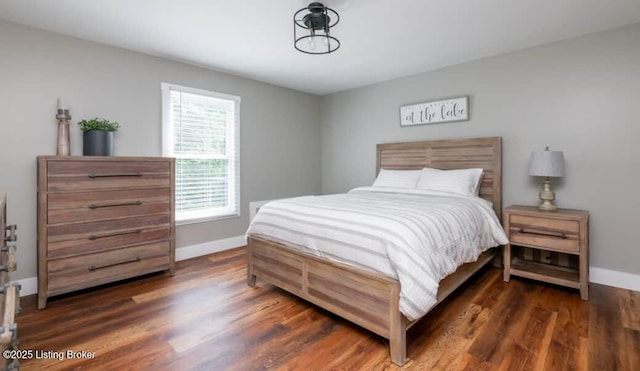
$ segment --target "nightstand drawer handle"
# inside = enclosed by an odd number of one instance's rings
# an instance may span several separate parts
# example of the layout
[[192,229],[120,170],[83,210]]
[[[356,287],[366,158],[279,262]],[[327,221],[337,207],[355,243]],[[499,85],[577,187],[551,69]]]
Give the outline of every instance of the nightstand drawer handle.
[[520,228],[518,232],[525,234],[530,234],[548,236],[558,237],[563,239],[567,239],[568,237],[565,233],[559,232],[542,231],[531,229]]
[[93,209],[109,207],[123,206],[136,205],[142,205],[143,203],[144,202],[137,200],[139,201],[125,202],[118,203],[104,204],[91,204],[87,207]]
[[88,268],[89,271],[95,271],[97,270],[115,266],[120,265],[137,262],[141,261],[141,257],[138,257],[124,261],[100,266],[93,265]]
[[101,235],[93,235],[89,236],[89,240],[94,240],[98,239],[103,238],[118,236],[133,234],[137,234],[142,233],[142,230],[138,229],[133,231],[123,232],[113,233]]
[[94,179],[92,178],[109,177],[141,177],[142,173],[141,172],[127,173],[119,173],[101,174],[97,174],[93,172],[92,172],[88,174],[88,177]]

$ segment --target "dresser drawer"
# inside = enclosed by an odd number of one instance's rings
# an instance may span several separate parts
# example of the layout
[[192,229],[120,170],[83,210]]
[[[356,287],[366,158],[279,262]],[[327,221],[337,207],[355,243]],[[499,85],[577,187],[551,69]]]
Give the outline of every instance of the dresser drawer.
[[171,238],[170,231],[171,213],[151,215],[85,223],[68,224],[49,227],[47,233],[48,247],[47,254],[48,258],[72,255],[74,254],[95,252],[107,249],[150,241]]
[[574,252],[579,252],[579,222],[575,220],[563,220],[551,218],[533,217],[522,215],[510,215],[509,223],[510,225],[510,242],[513,244],[527,246],[542,247],[557,251]]
[[49,161],[47,164],[48,192],[74,191],[140,187],[169,187],[171,183],[170,174],[171,170],[169,161]]
[[48,289],[51,294],[57,294],[81,288],[99,285],[155,271],[163,270],[169,268],[170,258],[170,241],[155,243],[99,253],[90,254],[67,258],[50,260],[47,264],[48,276]]
[[102,191],[67,193],[53,193],[48,195],[47,214],[47,220],[48,224],[97,221],[130,216],[138,216],[161,213],[169,213],[171,209],[171,188],[154,188],[152,189],[137,189],[110,191]]

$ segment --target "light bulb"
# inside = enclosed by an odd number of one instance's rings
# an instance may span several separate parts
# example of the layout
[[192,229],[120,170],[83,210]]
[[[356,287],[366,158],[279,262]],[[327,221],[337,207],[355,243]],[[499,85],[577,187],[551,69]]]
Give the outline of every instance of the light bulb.
[[315,50],[315,47],[314,36],[312,36],[308,38],[309,40],[308,42],[310,50]]

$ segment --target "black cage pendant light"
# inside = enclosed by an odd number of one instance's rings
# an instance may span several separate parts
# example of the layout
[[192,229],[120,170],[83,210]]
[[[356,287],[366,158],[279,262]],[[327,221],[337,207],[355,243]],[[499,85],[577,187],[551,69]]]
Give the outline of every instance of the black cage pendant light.
[[334,27],[339,21],[339,16],[337,12],[321,3],[317,2],[311,2],[308,7],[298,10],[294,15],[294,45],[296,49],[304,53],[313,54],[327,54],[335,51],[340,47],[340,43],[338,39],[330,35],[330,29]]

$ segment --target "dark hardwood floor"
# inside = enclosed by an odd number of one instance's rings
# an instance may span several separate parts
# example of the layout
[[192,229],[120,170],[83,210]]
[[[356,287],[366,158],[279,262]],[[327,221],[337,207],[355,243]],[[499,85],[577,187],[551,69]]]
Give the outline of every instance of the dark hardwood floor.
[[[247,287],[244,253],[242,248],[177,263],[177,275],[158,274],[49,301],[47,309],[37,310],[36,296],[23,299],[23,312],[18,318],[20,348],[43,352],[65,352],[65,359],[34,359],[21,361],[22,370],[63,369],[240,370],[263,369],[307,370],[322,369],[359,370],[398,369],[389,361],[387,341],[259,280],[257,288]],[[640,293],[592,284],[589,302],[582,301],[577,291],[516,279],[503,283],[500,269],[486,268],[413,327],[408,334],[408,362],[403,368],[419,370],[640,370]],[[94,352],[94,359],[66,359],[66,350]]]

